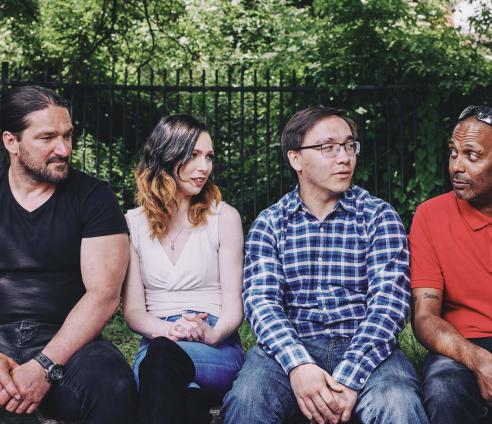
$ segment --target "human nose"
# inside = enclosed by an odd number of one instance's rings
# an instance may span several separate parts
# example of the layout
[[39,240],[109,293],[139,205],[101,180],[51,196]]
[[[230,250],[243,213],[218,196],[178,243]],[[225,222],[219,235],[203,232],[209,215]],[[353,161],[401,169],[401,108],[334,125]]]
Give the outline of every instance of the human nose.
[[212,165],[210,163],[205,156],[201,156],[199,159],[198,166],[198,170],[203,173],[207,173]]
[[54,153],[59,156],[65,157],[70,155],[72,149],[71,140],[69,141],[65,140],[65,138],[60,136],[56,140],[56,144],[54,149]]
[[338,144],[337,147],[338,151],[336,157],[337,162],[340,163],[345,163],[349,161],[350,161],[350,157],[346,149],[346,144]]
[[451,157],[450,156],[449,162],[449,166],[451,173],[463,173],[464,171],[464,166],[463,161],[461,157],[462,156],[458,154],[455,158]]

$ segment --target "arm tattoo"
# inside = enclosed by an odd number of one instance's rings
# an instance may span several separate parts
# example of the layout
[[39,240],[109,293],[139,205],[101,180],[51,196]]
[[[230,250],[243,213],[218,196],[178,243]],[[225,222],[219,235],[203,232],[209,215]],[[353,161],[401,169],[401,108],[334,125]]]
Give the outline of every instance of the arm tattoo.
[[426,292],[424,292],[424,298],[427,299],[433,299],[438,300],[441,298],[437,295]]

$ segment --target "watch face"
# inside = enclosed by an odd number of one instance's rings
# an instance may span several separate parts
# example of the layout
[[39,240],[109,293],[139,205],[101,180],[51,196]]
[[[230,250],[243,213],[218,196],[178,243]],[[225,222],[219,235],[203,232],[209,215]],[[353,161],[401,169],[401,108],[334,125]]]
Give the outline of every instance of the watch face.
[[51,383],[55,383],[59,381],[63,378],[63,366],[57,364],[53,366],[52,366],[48,373],[48,378]]

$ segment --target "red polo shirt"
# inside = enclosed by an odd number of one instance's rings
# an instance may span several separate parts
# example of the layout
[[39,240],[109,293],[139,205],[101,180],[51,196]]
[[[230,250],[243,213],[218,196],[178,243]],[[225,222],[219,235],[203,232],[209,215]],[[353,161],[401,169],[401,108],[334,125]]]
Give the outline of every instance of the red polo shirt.
[[466,338],[492,337],[492,218],[475,209],[469,202],[456,198],[455,193],[451,192],[426,201],[418,207],[413,220],[410,235],[411,273],[411,288],[435,288],[444,290],[444,295],[442,317],[451,324]]

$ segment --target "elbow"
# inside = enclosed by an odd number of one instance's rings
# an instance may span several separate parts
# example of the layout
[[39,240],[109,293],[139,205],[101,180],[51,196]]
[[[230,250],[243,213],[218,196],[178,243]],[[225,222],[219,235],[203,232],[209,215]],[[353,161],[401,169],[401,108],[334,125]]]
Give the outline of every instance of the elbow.
[[424,344],[425,335],[426,329],[426,324],[432,319],[432,315],[428,313],[421,313],[423,312],[417,313],[415,312],[412,316],[411,322],[414,335],[420,343]]

